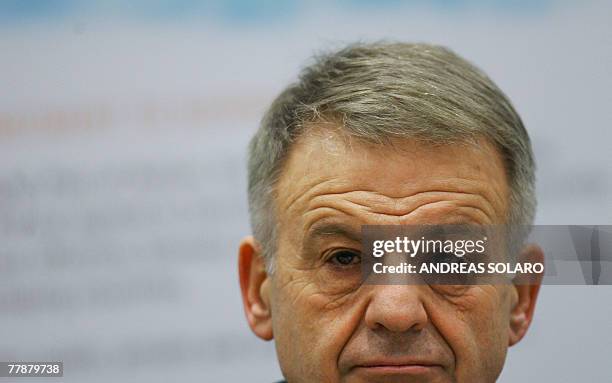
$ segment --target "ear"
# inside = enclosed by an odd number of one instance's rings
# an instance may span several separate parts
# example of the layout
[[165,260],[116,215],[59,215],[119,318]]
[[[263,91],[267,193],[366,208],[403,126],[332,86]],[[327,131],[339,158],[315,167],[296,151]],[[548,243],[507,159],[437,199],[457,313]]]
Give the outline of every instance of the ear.
[[243,305],[246,317],[250,327],[257,336],[265,340],[270,340],[273,338],[272,327],[272,322],[270,302],[270,282],[261,253],[259,245],[252,236],[248,236],[241,241],[239,249],[239,258],[238,262],[239,270],[239,278]]
[[[509,326],[509,346],[512,346],[520,341],[525,335],[532,321],[534,313],[536,302],[542,281],[543,274],[532,274],[518,277],[513,281],[513,295]],[[544,255],[542,249],[536,245],[529,245],[524,248],[519,257],[519,262],[524,263],[544,263]]]

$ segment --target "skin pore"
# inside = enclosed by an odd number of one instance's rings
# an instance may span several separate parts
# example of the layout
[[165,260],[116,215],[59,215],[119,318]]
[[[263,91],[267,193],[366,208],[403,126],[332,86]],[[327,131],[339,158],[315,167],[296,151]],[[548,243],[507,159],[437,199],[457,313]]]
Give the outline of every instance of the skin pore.
[[[239,253],[240,280],[246,316],[253,331],[263,339],[274,339],[281,368],[288,382],[447,382],[486,383],[495,381],[502,369],[508,347],[524,337],[532,318],[539,285],[478,285],[456,286],[404,285],[362,285],[359,258],[361,225],[438,224],[468,223],[480,225],[505,223],[508,210],[508,185],[501,157],[493,145],[481,138],[476,144],[430,145],[407,139],[393,140],[391,145],[376,145],[348,137],[335,130],[313,128],[294,144],[276,189],[276,210],[278,241],[274,275],[268,275],[259,252],[260,246],[253,237],[244,238]],[[537,246],[524,249],[529,257],[538,259],[543,256]]]

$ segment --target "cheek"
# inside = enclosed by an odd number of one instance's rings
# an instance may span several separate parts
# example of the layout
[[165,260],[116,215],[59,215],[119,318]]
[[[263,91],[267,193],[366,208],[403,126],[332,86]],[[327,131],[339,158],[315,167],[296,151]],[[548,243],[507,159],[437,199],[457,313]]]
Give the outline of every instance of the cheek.
[[505,358],[508,341],[507,336],[507,317],[501,297],[494,287],[483,287],[473,286],[470,291],[461,296],[445,299],[432,300],[435,304],[430,305],[429,310],[432,322],[454,352],[457,381],[474,383],[481,382],[494,382],[501,371]]
[[360,305],[355,294],[351,293],[343,295],[323,293],[314,283],[307,283],[299,279],[293,279],[291,282],[277,288],[273,306],[273,330],[280,364],[283,372],[290,381],[318,381],[333,382],[339,379],[337,364],[339,354],[359,323],[360,319]]

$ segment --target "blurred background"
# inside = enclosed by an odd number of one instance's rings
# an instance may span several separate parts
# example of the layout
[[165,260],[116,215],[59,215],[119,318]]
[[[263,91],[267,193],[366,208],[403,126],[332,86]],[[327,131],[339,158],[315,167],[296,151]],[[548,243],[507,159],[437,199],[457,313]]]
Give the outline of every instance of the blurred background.
[[[341,47],[344,43],[385,39],[445,44],[484,69],[512,99],[532,136],[538,163],[539,224],[610,224],[612,212],[611,98],[612,80],[612,2],[535,0],[337,1],[172,1],[0,0],[0,361],[64,361],[64,378],[47,381],[84,382],[165,382],[169,381],[270,382],[281,377],[272,344],[258,340],[248,329],[242,311],[237,279],[236,252],[239,239],[249,232],[246,198],[245,147],[267,105],[293,78],[314,52]],[[511,350],[500,382],[610,382],[609,351],[612,347],[612,286],[544,286],[532,329],[524,341]]]

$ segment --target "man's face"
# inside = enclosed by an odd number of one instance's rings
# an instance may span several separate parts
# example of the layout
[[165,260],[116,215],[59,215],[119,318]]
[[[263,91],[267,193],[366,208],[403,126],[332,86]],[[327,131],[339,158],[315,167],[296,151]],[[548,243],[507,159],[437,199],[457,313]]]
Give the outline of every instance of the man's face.
[[483,140],[477,145],[432,146],[409,140],[395,140],[392,145],[372,145],[322,130],[312,130],[294,145],[278,185],[276,202],[278,241],[274,275],[268,278],[262,289],[268,296],[272,330],[282,371],[290,383],[305,382],[494,382],[501,371],[509,343],[513,342],[509,333],[509,322],[518,297],[513,285],[436,286],[422,285],[362,285],[359,261],[361,225],[436,224],[503,224],[508,208],[508,187],[502,160],[493,146]]

